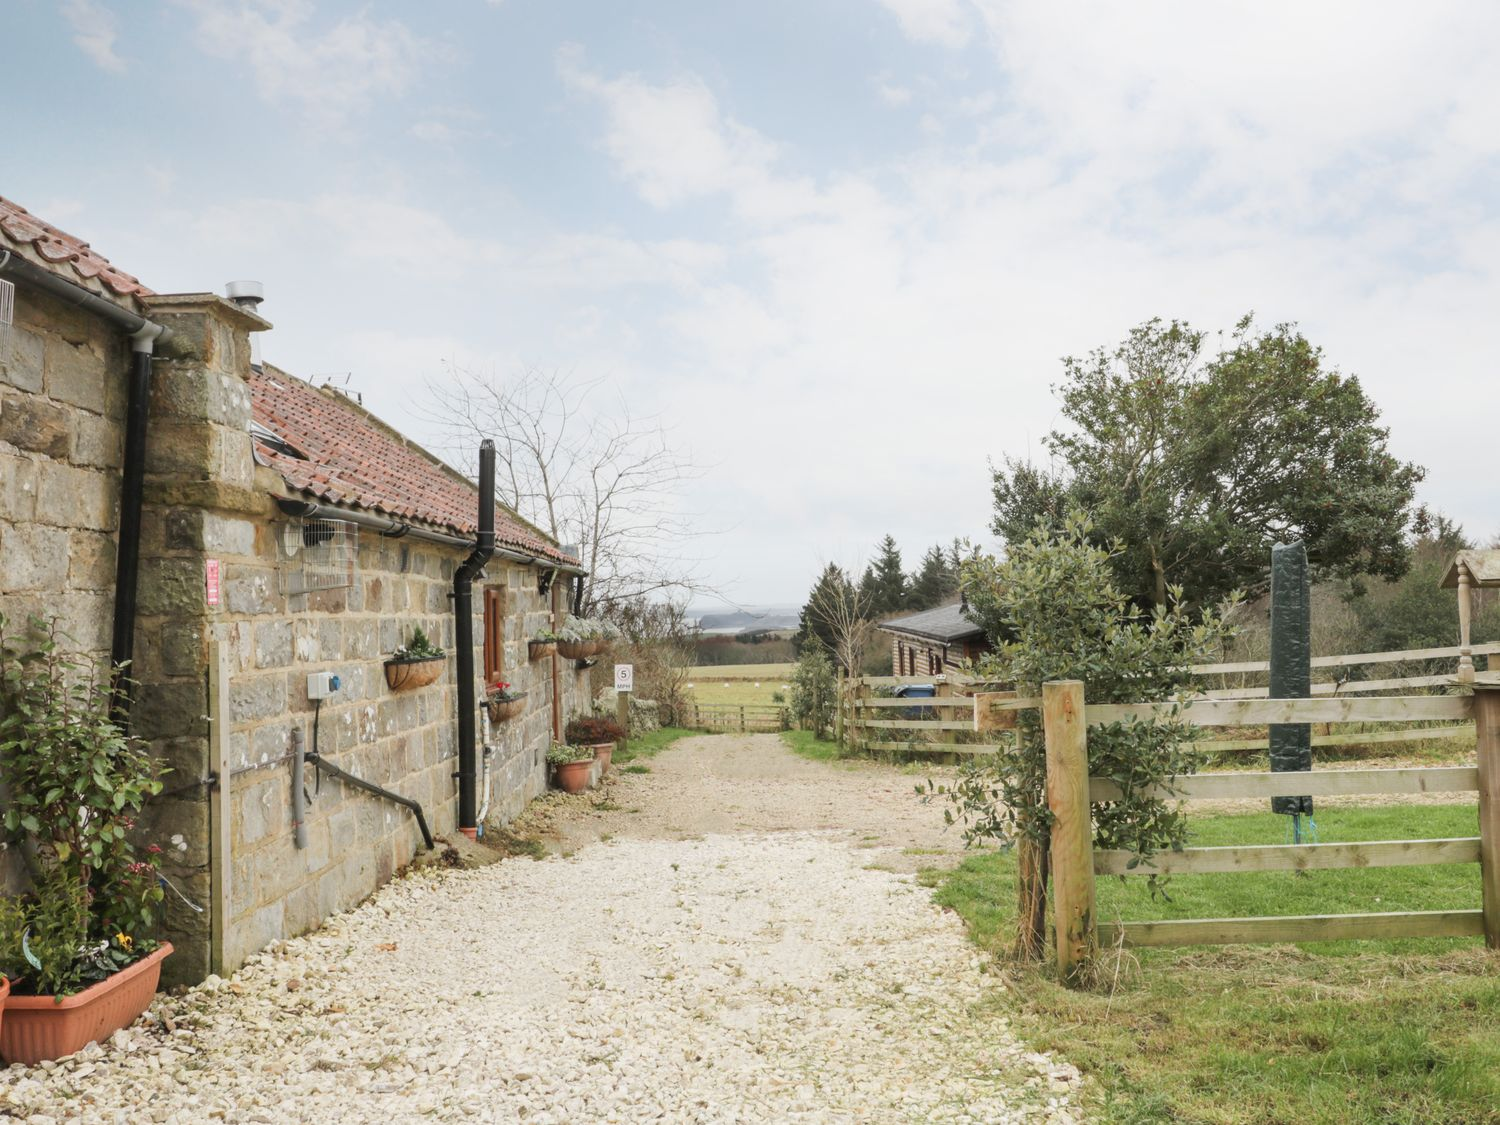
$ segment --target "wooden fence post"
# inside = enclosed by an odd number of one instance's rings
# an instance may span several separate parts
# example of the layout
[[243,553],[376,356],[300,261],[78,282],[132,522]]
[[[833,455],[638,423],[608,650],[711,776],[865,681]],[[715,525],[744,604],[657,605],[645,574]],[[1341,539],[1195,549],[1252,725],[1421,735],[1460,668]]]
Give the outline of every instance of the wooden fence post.
[[1475,684],[1473,713],[1476,727],[1478,776],[1482,905],[1486,946],[1492,949],[1500,949],[1500,684]]
[[1095,891],[1084,688],[1080,680],[1046,682],[1041,690],[1047,774],[1046,794],[1053,821],[1051,832],[1051,864],[1058,971],[1063,982],[1075,983],[1096,952]]

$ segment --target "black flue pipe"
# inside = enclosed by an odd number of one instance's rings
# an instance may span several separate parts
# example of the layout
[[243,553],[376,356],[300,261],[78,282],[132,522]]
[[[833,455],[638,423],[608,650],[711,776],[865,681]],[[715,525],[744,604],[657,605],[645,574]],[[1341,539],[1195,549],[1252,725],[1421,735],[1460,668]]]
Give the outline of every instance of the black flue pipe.
[[150,391],[152,372],[154,334],[144,339],[145,333],[135,336],[128,384],[117,555],[117,566],[111,654],[113,674],[111,709],[115,722],[123,728],[127,727],[133,696],[133,658]]
[[455,571],[453,589],[458,688],[458,758],[459,829],[472,838],[477,832],[476,766],[477,756],[477,704],[475,688],[472,583],[495,552],[495,449],[493,441],[486,439],[481,443],[479,459],[479,508],[478,531],[474,549]]

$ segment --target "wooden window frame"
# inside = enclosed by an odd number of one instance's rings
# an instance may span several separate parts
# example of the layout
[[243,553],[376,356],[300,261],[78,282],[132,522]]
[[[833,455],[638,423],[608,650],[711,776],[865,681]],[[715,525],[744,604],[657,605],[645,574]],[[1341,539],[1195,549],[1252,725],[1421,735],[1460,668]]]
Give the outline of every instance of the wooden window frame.
[[500,586],[488,586],[483,588],[483,656],[484,682],[486,686],[504,680],[505,588]]

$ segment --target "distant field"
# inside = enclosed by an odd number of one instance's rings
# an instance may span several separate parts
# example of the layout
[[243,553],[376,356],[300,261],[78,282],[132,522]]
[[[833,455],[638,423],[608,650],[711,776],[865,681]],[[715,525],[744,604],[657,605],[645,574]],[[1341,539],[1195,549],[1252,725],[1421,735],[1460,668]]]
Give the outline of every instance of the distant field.
[[692,686],[689,694],[698,702],[732,704],[773,703],[772,694],[785,691],[784,685],[789,684],[795,664],[767,664],[762,665],[733,665],[700,667],[693,669],[689,681]]

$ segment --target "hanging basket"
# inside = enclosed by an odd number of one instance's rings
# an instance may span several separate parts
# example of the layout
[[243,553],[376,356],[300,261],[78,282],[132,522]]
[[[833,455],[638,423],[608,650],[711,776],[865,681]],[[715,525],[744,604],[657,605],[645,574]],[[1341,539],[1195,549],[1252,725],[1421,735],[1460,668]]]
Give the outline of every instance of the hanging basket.
[[485,701],[490,721],[493,725],[505,722],[518,716],[524,711],[528,693],[520,693],[513,698],[506,700],[490,698]]
[[584,659],[593,654],[592,641],[582,640],[577,641],[558,641],[557,646],[557,653],[564,658],[575,660]]
[[389,689],[398,692],[428,686],[440,678],[446,663],[446,656],[425,657],[418,660],[387,660],[384,665],[385,676]]
[[556,641],[549,641],[533,640],[528,642],[528,653],[530,661],[537,661],[551,656],[557,651],[558,645]]

